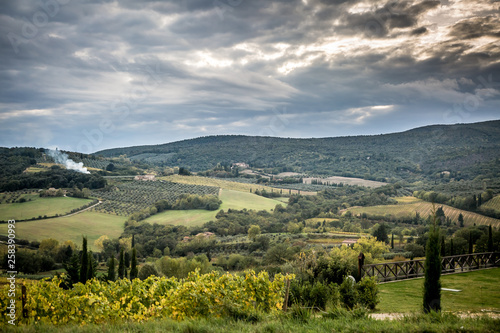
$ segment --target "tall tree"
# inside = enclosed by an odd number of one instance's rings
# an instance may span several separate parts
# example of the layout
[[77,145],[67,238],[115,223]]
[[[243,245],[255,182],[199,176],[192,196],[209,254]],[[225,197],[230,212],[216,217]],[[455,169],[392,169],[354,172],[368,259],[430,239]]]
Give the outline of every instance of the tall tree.
[[378,226],[378,228],[374,231],[373,236],[379,241],[381,241],[385,243],[388,243],[388,239],[387,230],[385,224],[382,224]]
[[130,268],[130,253],[128,252],[124,252],[124,260],[125,268]]
[[465,227],[464,226],[464,219],[462,213],[460,213],[458,217],[458,221],[461,228]]
[[131,268],[130,273],[130,280],[136,279],[138,275],[137,260],[137,253],[135,247],[132,250]]
[[80,282],[84,284],[85,284],[87,280],[88,268],[88,262],[89,262],[87,250],[87,238],[83,236],[82,247],[82,251],[80,261]]
[[493,252],[493,240],[492,231],[492,227],[493,226],[489,225],[488,233],[488,237],[487,250],[489,252]]
[[88,256],[88,263],[87,276],[87,280],[89,280],[95,277],[97,269],[97,264],[94,259],[94,257],[92,251],[89,251]]
[[132,236],[131,247],[134,248],[135,246],[135,234],[132,234]]
[[76,253],[71,256],[69,263],[63,263],[63,266],[67,273],[68,277],[68,283],[70,287],[74,284],[80,281],[79,277],[80,265],[80,261],[79,257]]
[[115,260],[114,256],[111,256],[110,260],[109,258],[108,267],[107,280],[109,281],[113,281],[116,279],[115,272]]
[[440,253],[439,230],[437,218],[434,213],[433,219],[433,223],[429,232],[429,235],[426,247],[425,274],[424,285],[423,307],[425,313],[432,311],[441,311],[441,284],[440,280],[441,272],[441,258]]
[[394,249],[394,235],[392,232],[391,239],[391,249]]
[[446,256],[445,238],[443,235],[441,238],[441,255],[442,257]]
[[120,252],[120,256],[118,270],[118,278],[122,279],[125,277],[126,273],[125,265],[124,260],[124,252],[123,247]]
[[473,247],[472,232],[469,231],[469,235],[468,248],[468,253],[471,254],[473,253]]

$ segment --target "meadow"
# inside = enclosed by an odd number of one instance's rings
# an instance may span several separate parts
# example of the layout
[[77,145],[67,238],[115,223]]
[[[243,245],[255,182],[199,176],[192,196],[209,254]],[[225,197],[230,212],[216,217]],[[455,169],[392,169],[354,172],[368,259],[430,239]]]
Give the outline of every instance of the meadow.
[[[16,201],[23,198],[27,201],[20,203],[21,202],[6,203],[5,198],[0,205],[0,220],[9,220],[7,219],[23,220],[46,216],[64,215],[69,213],[73,210],[81,207],[91,202],[93,200],[68,197],[41,197],[36,193],[32,192],[27,194],[22,194],[18,196]],[[10,195],[3,192],[2,197],[6,198]]]
[[[46,219],[42,220],[21,222],[16,223],[16,238],[21,239],[26,239],[30,241],[53,238],[61,242],[68,240],[72,241],[79,246],[82,242],[82,236],[87,236],[89,248],[95,251],[93,242],[102,235],[106,235],[111,238],[118,238],[123,231],[123,226],[126,218],[114,215],[87,211],[82,213],[71,216]],[[0,234],[7,235],[7,224],[0,224]]]
[[[405,197],[403,198],[397,198],[399,204],[395,205],[382,205],[366,207],[352,207],[348,209],[353,215],[359,215],[365,213],[369,216],[382,216],[391,217],[397,219],[415,217],[417,211],[421,217],[427,218],[433,211],[433,204],[422,200],[410,197]],[[476,213],[458,209],[450,206],[439,204],[434,204],[435,209],[442,206],[446,217],[449,217],[453,222],[457,222],[459,214],[463,215],[465,226],[480,225],[491,225],[496,228],[500,227],[500,220],[484,216]]]
[[215,219],[217,212],[221,209],[226,211],[229,209],[243,210],[241,209],[266,210],[273,210],[277,204],[287,205],[280,201],[263,197],[247,192],[243,192],[235,190],[221,189],[219,197],[222,201],[220,209],[215,211],[199,210],[171,210],[160,213],[145,219],[144,222],[162,224],[193,226],[198,226]]

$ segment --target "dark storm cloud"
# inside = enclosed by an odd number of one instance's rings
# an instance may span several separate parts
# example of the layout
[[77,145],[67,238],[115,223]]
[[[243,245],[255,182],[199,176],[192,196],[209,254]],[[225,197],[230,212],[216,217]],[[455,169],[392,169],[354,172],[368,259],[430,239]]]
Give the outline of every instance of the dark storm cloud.
[[[304,137],[385,132],[401,129],[406,117],[418,125],[455,120],[476,121],[491,117],[498,108],[500,72],[499,66],[500,50],[499,44],[485,39],[498,38],[500,24],[494,13],[495,5],[487,3],[420,1],[344,1],[315,0],[273,1],[255,0],[89,1],[44,0],[40,2],[7,0],[0,3],[0,145],[65,145],[69,148],[91,151],[117,146],[163,142],[209,134],[257,134]],[[114,130],[106,134],[100,126],[104,120],[111,120]],[[283,126],[273,126],[278,118]],[[31,32],[28,26],[36,24],[35,30]]]
[[441,3],[438,1],[425,1],[413,4],[409,1],[390,1],[382,6],[362,13],[356,13],[352,14],[348,13],[343,17],[344,27],[345,31],[362,32],[368,37],[387,37],[394,28],[411,28],[417,25],[420,17],[428,11],[437,7]]
[[475,18],[461,21],[453,26],[449,34],[449,35],[458,39],[473,39],[483,37],[483,36],[490,37],[500,38],[500,18],[493,16],[489,16],[484,18]]

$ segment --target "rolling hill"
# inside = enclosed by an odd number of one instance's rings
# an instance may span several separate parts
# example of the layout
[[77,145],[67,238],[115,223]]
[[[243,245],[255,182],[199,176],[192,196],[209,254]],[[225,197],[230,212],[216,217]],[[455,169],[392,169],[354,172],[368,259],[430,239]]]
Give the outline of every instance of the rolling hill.
[[273,168],[277,171],[292,171],[320,175],[356,177],[380,181],[404,179],[408,180],[429,179],[437,177],[444,171],[450,171],[453,178],[472,179],[481,174],[485,177],[496,178],[500,170],[500,120],[472,124],[436,125],[418,128],[404,132],[383,135],[302,139],[232,135],[210,136],[158,145],[110,149],[94,153],[106,157],[115,157],[125,154],[132,160],[163,166],[183,166],[195,171],[207,170],[221,163],[228,164],[238,162],[244,162],[255,168]]

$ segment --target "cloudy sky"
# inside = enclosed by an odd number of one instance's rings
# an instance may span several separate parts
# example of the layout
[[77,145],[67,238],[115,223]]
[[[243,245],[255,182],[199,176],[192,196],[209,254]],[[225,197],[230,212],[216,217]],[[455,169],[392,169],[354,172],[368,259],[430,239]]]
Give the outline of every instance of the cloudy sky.
[[214,134],[267,135],[285,137],[323,137],[396,132],[424,125],[475,122],[500,118],[500,1],[469,1],[217,0],[112,1],[102,0],[1,0],[0,5],[0,146],[32,146],[91,152],[112,147],[161,143]]

